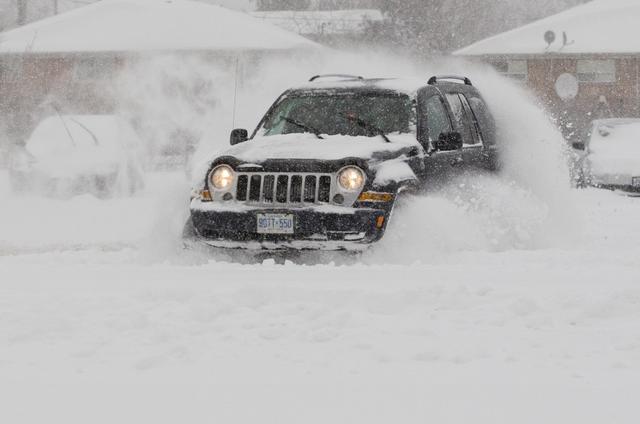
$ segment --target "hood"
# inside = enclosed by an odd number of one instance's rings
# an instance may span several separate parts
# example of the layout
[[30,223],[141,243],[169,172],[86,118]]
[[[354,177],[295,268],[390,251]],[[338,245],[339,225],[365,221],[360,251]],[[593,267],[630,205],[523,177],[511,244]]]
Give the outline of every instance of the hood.
[[323,136],[325,139],[318,139],[314,134],[292,134],[257,137],[235,146],[223,153],[246,162],[262,162],[267,160],[288,159],[311,160],[337,160],[354,157],[366,160],[373,159],[383,159],[397,157],[419,147],[418,142],[413,134],[388,134],[391,143],[386,142],[382,137],[348,136],[341,135],[333,136]]
[[628,155],[628,152],[619,152],[597,153],[593,153],[588,156],[588,164],[593,175],[617,175],[640,176],[640,155]]
[[97,149],[93,152],[79,151],[74,151],[64,154],[53,154],[39,158],[33,162],[32,166],[33,170],[52,178],[75,178],[83,176],[100,176],[112,174],[118,170],[126,159],[112,152]]

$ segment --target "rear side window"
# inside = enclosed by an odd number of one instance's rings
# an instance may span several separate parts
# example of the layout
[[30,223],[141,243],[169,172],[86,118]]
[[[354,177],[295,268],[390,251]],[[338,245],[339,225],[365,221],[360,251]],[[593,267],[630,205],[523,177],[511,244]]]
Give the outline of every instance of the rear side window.
[[491,145],[495,144],[495,123],[489,109],[483,99],[476,95],[471,95],[467,97],[471,109],[478,124],[480,133],[481,132],[483,144],[487,145]]
[[470,119],[470,123],[468,123],[471,127],[474,144],[482,144],[483,142],[482,131],[481,133],[480,125],[476,116],[476,114],[473,110],[468,100],[464,94],[458,94],[463,104],[467,118]]
[[452,131],[452,128],[450,119],[442,98],[438,95],[434,95],[427,99],[422,109],[424,112],[426,120],[426,126],[429,142],[431,143],[439,139],[440,135],[444,133],[448,133]]
[[450,93],[446,95],[452,110],[453,116],[456,129],[461,133],[463,140],[463,144],[466,146],[474,146],[482,143],[482,137],[477,122],[473,113],[467,100],[463,95],[456,93]]

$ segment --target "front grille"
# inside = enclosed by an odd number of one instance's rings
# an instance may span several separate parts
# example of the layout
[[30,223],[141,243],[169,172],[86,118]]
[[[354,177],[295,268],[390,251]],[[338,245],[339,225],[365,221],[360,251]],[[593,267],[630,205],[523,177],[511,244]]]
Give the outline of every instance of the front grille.
[[249,174],[239,174],[237,179],[236,194],[236,199],[243,202],[273,204],[329,203],[331,195],[331,186],[332,178],[330,174],[274,173],[251,173]]

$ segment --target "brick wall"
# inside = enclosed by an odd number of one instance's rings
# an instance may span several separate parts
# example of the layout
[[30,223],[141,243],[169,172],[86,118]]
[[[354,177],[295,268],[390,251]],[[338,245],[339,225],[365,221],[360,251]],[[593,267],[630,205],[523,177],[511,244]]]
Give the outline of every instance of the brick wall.
[[[640,117],[640,54],[639,57],[615,58],[599,56],[588,56],[577,58],[552,58],[528,59],[528,78],[526,84],[541,101],[552,115],[562,121],[563,129],[567,137],[573,137],[572,133],[583,131],[593,119],[609,116],[614,117]],[[562,100],[555,91],[555,82],[561,74],[568,73],[577,76],[577,63],[579,59],[608,60],[614,60],[616,69],[614,82],[580,82],[578,95],[574,100]],[[606,99],[607,107],[603,106],[600,101],[602,95]]]

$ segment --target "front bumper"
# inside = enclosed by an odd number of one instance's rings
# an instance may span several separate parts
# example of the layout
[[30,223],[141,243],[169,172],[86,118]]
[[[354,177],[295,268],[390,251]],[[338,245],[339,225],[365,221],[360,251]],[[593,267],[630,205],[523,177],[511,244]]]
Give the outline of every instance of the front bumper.
[[[198,240],[215,247],[256,250],[284,250],[288,249],[305,250],[363,250],[370,244],[381,239],[384,233],[389,212],[380,209],[364,208],[348,208],[325,205],[301,208],[273,209],[257,207],[250,207],[236,203],[227,204],[207,203],[194,200],[191,206],[191,217]],[[294,227],[294,234],[257,234],[257,215],[265,213],[288,214],[293,215]]]
[[635,176],[623,174],[592,174],[589,182],[593,187],[615,190],[620,190],[628,192],[636,193],[640,192],[640,172],[639,175]]

